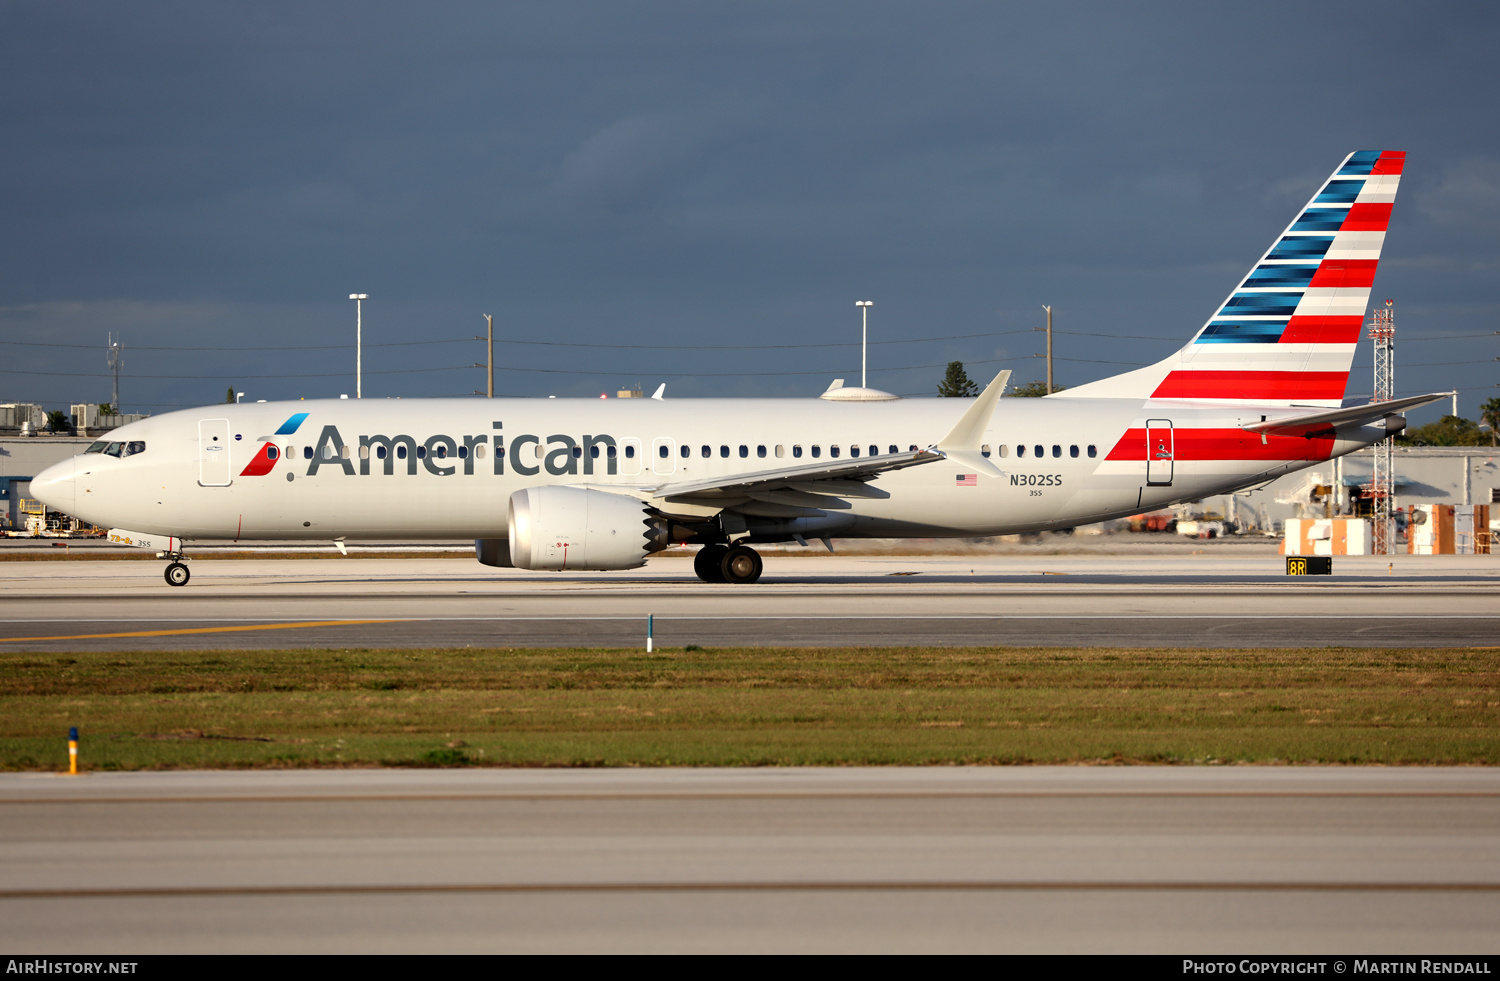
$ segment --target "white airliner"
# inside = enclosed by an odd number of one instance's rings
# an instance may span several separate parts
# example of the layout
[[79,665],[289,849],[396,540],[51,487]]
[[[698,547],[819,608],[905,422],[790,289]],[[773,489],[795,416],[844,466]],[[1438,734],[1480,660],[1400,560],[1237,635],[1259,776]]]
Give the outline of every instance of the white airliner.
[[1066,528],[1241,489],[1378,442],[1405,426],[1404,410],[1441,399],[1439,394],[1341,408],[1405,154],[1370,150],[1349,155],[1190,342],[1159,363],[1042,398],[1000,399],[1010,372],[1002,372],[977,399],[902,399],[869,389],[832,388],[819,399],[586,399],[332,400],[223,405],[170,413],[130,424],[34,478],[31,492],[50,507],[113,530],[111,541],[156,549],[167,559],[166,582],[183,586],[190,576],[181,559],[185,540],[473,539],[480,563],[531,570],[614,570],[641,567],[651,554],[677,543],[699,544],[694,571],[707,582],[750,583],[762,575],[754,544],[859,537],[961,537]]

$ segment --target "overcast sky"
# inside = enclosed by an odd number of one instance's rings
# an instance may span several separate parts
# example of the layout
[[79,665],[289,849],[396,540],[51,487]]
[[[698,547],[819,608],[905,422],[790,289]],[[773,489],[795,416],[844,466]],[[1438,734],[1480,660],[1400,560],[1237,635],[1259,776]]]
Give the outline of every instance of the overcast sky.
[[[932,394],[947,360],[963,359],[979,381],[1008,366],[1018,382],[1044,377],[1041,304],[1056,308],[1057,381],[1073,385],[1163,358],[1192,335],[1348,151],[1398,149],[1410,154],[1374,294],[1396,299],[1399,393],[1461,388],[1464,415],[1499,393],[1500,141],[1497,124],[1500,6],[1484,3],[646,3],[0,3],[0,399],[44,402],[107,401],[106,334],[125,340],[121,398],[127,412],[222,402],[227,385],[262,399],[353,395],[354,292],[364,292],[365,396],[466,396],[483,386],[482,313],[496,316],[497,394],[571,396],[667,382],[667,395],[817,395],[835,376],[859,383],[858,300],[871,299],[871,384],[903,394]],[[1369,397],[1369,342],[1362,342],[1347,397]]]

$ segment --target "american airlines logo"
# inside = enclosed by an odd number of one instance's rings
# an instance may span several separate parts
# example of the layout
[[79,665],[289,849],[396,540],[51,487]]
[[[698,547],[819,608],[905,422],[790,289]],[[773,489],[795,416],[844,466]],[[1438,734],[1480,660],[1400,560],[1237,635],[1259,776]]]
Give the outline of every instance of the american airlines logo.
[[[452,436],[438,433],[421,440],[409,434],[360,434],[356,444],[347,444],[335,424],[324,425],[311,451],[306,476],[314,476],[324,467],[338,468],[347,475],[394,474],[403,466],[409,476],[417,474],[419,467],[436,476],[452,476],[461,469],[465,475],[474,475],[476,461],[488,456],[493,474],[504,475],[508,458],[511,471],[527,477],[544,472],[554,476],[617,474],[619,453],[616,439],[608,435],[549,435],[521,434],[513,438],[507,455],[501,423],[495,422],[491,434]],[[264,476],[272,471],[281,457],[295,451],[268,440],[242,471],[241,476]],[[274,436],[294,435],[310,414],[299,413],[287,419]],[[527,463],[521,448],[533,446],[536,464]]]

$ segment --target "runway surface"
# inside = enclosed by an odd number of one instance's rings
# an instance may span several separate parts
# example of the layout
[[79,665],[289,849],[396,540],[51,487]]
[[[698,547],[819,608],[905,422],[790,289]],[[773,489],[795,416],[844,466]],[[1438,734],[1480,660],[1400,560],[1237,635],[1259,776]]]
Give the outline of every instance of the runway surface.
[[7,602],[0,610],[0,650],[143,650],[325,647],[544,646],[631,647],[644,645],[648,615],[653,616],[656,646],[833,645],[1025,645],[1166,647],[1491,646],[1500,630],[1500,556],[1337,557],[1333,577],[1287,577],[1279,555],[1229,553],[1195,555],[768,556],[766,576],[752,586],[709,585],[696,580],[686,558],[663,558],[630,572],[546,574],[487,568],[465,558],[268,560],[206,560],[193,563],[189,586],[172,589],[161,580],[161,563],[137,561],[21,561],[4,563]]
[[860,951],[1493,953],[1500,897],[1500,771],[1480,769],[1147,768],[883,769],[576,771],[299,771],[0,776],[0,944],[12,952]]

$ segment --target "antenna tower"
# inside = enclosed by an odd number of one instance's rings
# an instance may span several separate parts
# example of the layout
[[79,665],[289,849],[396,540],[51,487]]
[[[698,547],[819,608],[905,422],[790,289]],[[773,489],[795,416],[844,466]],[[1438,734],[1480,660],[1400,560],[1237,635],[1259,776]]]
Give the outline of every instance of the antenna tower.
[[[1373,550],[1375,554],[1392,554],[1394,550],[1395,529],[1392,521],[1394,504],[1393,438],[1389,436],[1375,446],[1370,489],[1374,502],[1373,525]],[[1394,396],[1394,344],[1395,330],[1392,300],[1386,299],[1383,308],[1377,307],[1372,313],[1367,332],[1374,343],[1373,366],[1374,388],[1372,402],[1390,401]]]
[[121,413],[119,390],[119,376],[120,370],[123,366],[123,343],[115,340],[112,331],[109,335],[108,365],[113,375],[113,386],[111,406],[117,416]]

